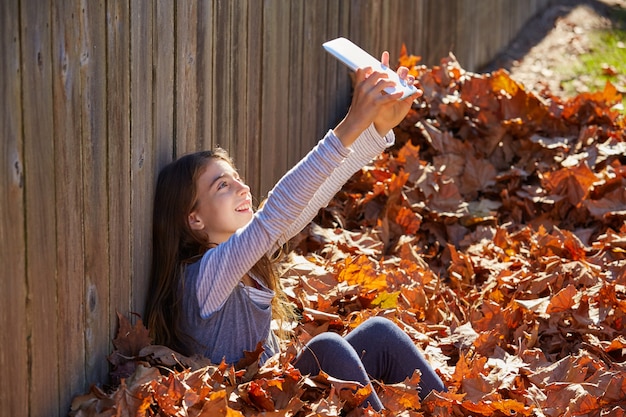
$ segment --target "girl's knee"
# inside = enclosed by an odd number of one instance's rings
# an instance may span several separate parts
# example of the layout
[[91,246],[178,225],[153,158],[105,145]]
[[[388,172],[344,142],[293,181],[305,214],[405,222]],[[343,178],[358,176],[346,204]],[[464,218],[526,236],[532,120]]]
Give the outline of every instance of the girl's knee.
[[397,325],[392,321],[388,319],[383,317],[375,316],[376,317],[372,317],[364,322],[371,326],[378,329],[385,329],[383,330],[397,328]]
[[320,348],[325,349],[327,348],[332,350],[337,347],[341,346],[346,343],[343,337],[336,333],[330,332],[324,332],[312,338],[306,345],[307,347],[314,348]]
[[[294,360],[294,366],[304,373],[315,375],[322,369],[326,372],[332,374],[336,371],[340,373],[333,376],[344,378],[342,367],[346,367],[350,368],[352,372],[363,367],[360,360],[353,348],[346,340],[336,333],[326,332],[315,337],[308,342],[302,349],[300,353]],[[365,374],[363,369],[363,375],[357,374],[362,380]]]
[[332,358],[336,358],[341,357],[343,360],[345,356],[350,356],[352,348],[346,340],[338,334],[331,332],[325,332],[314,337],[303,347],[297,359],[296,357],[296,363],[300,362],[306,359],[310,360],[312,359],[319,364],[323,364]]
[[386,318],[376,316],[368,319],[354,330],[362,334],[362,336],[370,337],[374,337],[378,339],[392,338],[402,337],[404,333],[394,322]]

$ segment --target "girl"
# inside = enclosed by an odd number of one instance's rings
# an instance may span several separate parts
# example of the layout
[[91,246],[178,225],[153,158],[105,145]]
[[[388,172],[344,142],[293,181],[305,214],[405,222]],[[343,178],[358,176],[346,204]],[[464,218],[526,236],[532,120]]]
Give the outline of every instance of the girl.
[[[270,325],[273,316],[287,317],[282,289],[268,256],[304,227],[354,173],[394,141],[393,128],[404,118],[411,106],[414,96],[399,101],[400,93],[390,95],[382,91],[393,83],[382,73],[366,70],[357,70],[352,103],[345,118],[320,141],[317,146],[281,179],[269,194],[264,206],[254,213],[249,188],[241,179],[225,151],[219,149],[186,155],[166,166],[159,175],[155,198],[153,226],[153,255],[150,290],[146,315],[148,326],[156,343],[166,345],[184,354],[201,354],[217,364],[223,360],[233,364],[243,357],[243,351],[254,351],[258,343],[263,343],[262,363],[279,351],[279,345]],[[389,320],[376,318],[365,322],[345,338],[331,332],[314,337],[293,362],[303,374],[318,374],[320,369],[337,378],[370,384],[370,377],[388,383],[401,382],[418,368],[421,372],[420,396],[424,397],[432,390],[445,390],[442,382],[406,334]],[[379,399],[374,392],[367,400],[377,411],[383,408]],[[406,68],[400,68],[397,74],[411,84],[415,82]],[[384,51],[381,61],[388,66],[389,54]]]

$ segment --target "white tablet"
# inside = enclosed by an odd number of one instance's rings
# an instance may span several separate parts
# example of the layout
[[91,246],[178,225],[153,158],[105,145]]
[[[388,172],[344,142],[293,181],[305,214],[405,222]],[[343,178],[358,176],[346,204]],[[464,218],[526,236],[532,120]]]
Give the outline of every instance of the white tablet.
[[346,38],[340,37],[333,40],[325,42],[323,45],[324,49],[342,62],[352,70],[355,71],[360,68],[371,67],[377,71],[383,71],[387,73],[390,80],[396,81],[395,87],[389,87],[383,90],[390,94],[402,91],[403,93],[401,100],[417,92],[417,88],[413,85],[409,85],[397,75],[397,73],[390,68],[383,65],[380,61]]

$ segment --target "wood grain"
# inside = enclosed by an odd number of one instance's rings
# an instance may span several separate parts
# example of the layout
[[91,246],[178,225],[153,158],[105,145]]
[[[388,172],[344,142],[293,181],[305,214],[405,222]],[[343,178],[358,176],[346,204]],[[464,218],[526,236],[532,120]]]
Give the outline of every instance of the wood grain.
[[0,351],[0,368],[3,369],[5,381],[11,381],[11,389],[0,389],[0,410],[9,415],[28,415],[29,372],[27,299],[25,214],[25,164],[23,152],[24,147],[22,101],[21,95],[23,66],[20,61],[20,47],[21,41],[19,13],[19,2],[14,0],[0,2],[0,35],[3,40],[0,44],[0,93],[4,103],[0,120],[0,158],[0,195],[4,196],[0,201],[0,254],[3,266],[3,274],[0,283],[0,302],[3,312],[0,316],[0,327],[5,333]]
[[[76,372],[60,372],[58,382],[66,393],[78,394],[88,382],[87,374],[85,336],[87,330],[85,318],[85,287],[84,206],[82,135],[81,117],[82,107],[80,84],[81,47],[80,3],[76,0],[54,2],[52,9],[52,59],[53,75],[52,84],[53,102],[50,107],[54,109],[54,136],[47,141],[53,144],[52,158],[56,180],[51,188],[56,191],[53,205],[56,211],[55,221],[56,227],[56,303],[58,322],[48,324],[54,329],[58,352],[53,348],[50,336],[35,344],[46,351],[47,361],[51,360],[50,356],[57,354],[58,358],[54,369],[72,369]],[[50,406],[51,400],[44,397],[41,401],[42,410]],[[51,392],[49,387],[43,386],[33,392]],[[50,288],[45,298],[50,302]],[[48,80],[45,88],[50,88]],[[61,403],[66,404],[65,397]],[[40,276],[36,281],[42,281]]]

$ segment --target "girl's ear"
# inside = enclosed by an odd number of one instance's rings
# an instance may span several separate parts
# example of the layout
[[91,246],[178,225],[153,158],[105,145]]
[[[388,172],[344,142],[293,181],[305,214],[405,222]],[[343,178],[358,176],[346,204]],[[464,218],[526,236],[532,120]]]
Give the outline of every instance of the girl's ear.
[[191,213],[190,213],[188,217],[188,221],[189,225],[192,230],[203,230],[204,228],[204,224],[202,220],[197,214],[195,211]]

